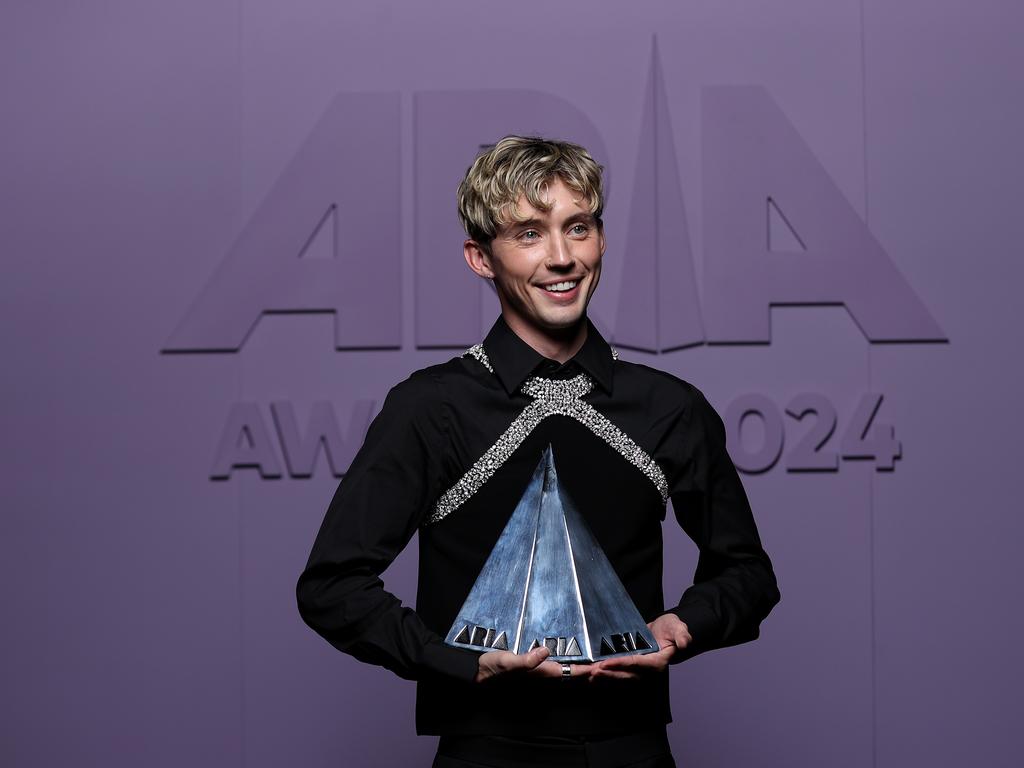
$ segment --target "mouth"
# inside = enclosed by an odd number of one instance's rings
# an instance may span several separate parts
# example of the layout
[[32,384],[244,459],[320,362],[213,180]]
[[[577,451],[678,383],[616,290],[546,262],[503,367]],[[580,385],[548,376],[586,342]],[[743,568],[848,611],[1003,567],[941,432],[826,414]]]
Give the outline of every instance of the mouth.
[[566,293],[572,291],[577,287],[580,281],[577,279],[573,280],[567,280],[540,286],[549,293]]
[[570,304],[574,302],[580,294],[580,286],[582,281],[580,278],[576,278],[545,284],[539,286],[549,300],[557,304]]

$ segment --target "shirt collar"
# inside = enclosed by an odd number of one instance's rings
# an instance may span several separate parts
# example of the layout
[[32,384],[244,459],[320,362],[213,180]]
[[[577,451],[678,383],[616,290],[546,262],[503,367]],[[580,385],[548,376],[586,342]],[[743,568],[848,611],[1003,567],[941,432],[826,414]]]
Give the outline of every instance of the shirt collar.
[[[516,392],[525,380],[546,363],[557,363],[546,358],[527,344],[508,325],[500,314],[482,343],[495,372],[508,394]],[[612,349],[587,317],[587,335],[583,345],[573,358],[564,364],[563,369],[577,366],[592,377],[597,384],[610,394],[612,390],[613,366]]]

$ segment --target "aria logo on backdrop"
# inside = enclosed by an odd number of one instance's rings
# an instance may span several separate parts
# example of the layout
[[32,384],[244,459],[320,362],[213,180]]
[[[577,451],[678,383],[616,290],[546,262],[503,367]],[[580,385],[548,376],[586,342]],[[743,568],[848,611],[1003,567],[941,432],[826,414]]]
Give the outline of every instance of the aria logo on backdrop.
[[[703,88],[701,101],[704,279],[699,293],[662,72],[655,49],[650,67],[630,209],[627,252],[612,337],[617,346],[656,354],[704,344],[765,344],[771,341],[770,309],[780,305],[842,305],[870,343],[945,343],[941,328],[768,92],[759,86]],[[401,96],[396,93],[341,93],[333,101],[245,227],[164,346],[165,353],[238,352],[263,313],[333,312],[336,350],[401,348],[401,290],[371,291],[365,287],[401,284],[401,164]],[[452,209],[452,196],[466,165],[467,147],[478,147],[480,139],[514,132],[573,137],[607,166],[605,146],[591,120],[566,100],[543,92],[506,90],[417,92],[413,97],[413,143],[416,347],[462,349],[478,341],[486,322],[477,278],[449,253],[464,238]],[[836,471],[842,459],[872,459],[879,470],[891,470],[902,452],[892,426],[873,423],[883,396],[865,393],[834,451],[827,447],[837,425],[837,409],[824,394],[802,394],[781,408],[794,422],[813,416],[813,425],[787,453],[784,464],[789,471]],[[275,401],[270,410],[291,477],[311,477],[321,442],[334,475],[343,475],[369,424],[373,403],[355,402],[344,439],[331,403],[314,403],[305,436],[301,435],[291,403]],[[780,463],[786,426],[779,407],[764,395],[750,394],[734,400],[724,412],[734,461],[744,473],[764,472]],[[265,479],[283,475],[258,405],[238,402],[227,419],[211,477],[225,480],[236,467],[256,467]],[[760,447],[751,451],[739,437],[743,422],[753,415],[764,423]],[[301,258],[325,233],[333,240],[330,258]],[[450,119],[472,113],[473,121]]]

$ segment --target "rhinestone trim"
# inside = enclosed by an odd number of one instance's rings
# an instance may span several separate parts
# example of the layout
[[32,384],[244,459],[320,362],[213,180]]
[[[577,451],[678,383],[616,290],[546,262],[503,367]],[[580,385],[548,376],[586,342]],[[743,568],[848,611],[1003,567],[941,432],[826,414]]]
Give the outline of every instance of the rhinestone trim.
[[[534,399],[512,422],[501,435],[451,488],[441,496],[424,525],[436,523],[458,508],[486,483],[542,421],[550,415],[563,415],[576,419],[623,456],[628,461],[635,466],[655,485],[664,505],[668,499],[668,484],[663,472],[654,459],[627,435],[592,406],[581,399],[594,388],[594,382],[585,372],[570,379],[554,380],[534,376],[527,379],[519,390]],[[493,372],[492,367],[481,344],[468,348],[465,354],[472,356]]]
[[465,350],[462,356],[470,355],[480,362],[489,372],[494,373],[494,370],[491,364],[482,344],[478,343]]

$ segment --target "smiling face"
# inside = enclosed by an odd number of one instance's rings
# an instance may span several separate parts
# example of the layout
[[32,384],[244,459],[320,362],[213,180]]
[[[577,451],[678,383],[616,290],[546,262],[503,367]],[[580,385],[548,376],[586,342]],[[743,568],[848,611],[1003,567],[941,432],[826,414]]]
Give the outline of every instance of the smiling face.
[[471,238],[464,243],[466,261],[477,275],[493,279],[506,322],[523,340],[549,357],[562,357],[557,351],[577,340],[581,343],[586,309],[599,280],[605,243],[603,231],[594,216],[574,192],[557,176],[548,182],[546,201],[552,205],[548,211],[537,209],[522,196],[517,200],[516,220],[501,227],[487,249]]

